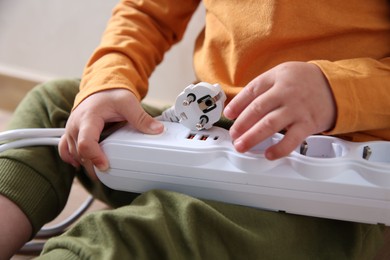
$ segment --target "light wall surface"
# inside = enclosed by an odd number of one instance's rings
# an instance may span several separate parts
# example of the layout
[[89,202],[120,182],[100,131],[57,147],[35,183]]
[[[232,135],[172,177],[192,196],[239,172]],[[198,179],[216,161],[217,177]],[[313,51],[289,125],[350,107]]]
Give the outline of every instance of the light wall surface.
[[[108,0],[71,0],[67,1],[53,0],[36,0],[32,1],[18,0],[5,0],[0,2],[0,74],[37,82],[44,81],[55,78],[80,77],[85,63],[99,42],[104,29],[111,14],[112,9],[118,1]],[[195,78],[192,68],[192,56],[194,41],[198,33],[204,25],[204,10],[201,6],[192,19],[182,42],[172,48],[166,55],[163,62],[153,74],[150,80],[151,86],[147,98],[151,103],[169,104],[173,102],[182,89],[192,82]],[[0,92],[2,87],[0,82]]]

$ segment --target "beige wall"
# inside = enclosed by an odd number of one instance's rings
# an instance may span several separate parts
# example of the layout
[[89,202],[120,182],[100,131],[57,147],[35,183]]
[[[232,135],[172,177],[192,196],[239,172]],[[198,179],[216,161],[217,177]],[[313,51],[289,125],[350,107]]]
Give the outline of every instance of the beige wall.
[[0,97],[0,110],[13,111],[25,94],[28,91],[37,84],[37,82],[25,79],[16,78],[6,75],[0,75],[0,88],[1,92]]
[[[73,0],[68,1],[56,0],[37,0],[33,1],[14,0],[10,1],[0,1],[0,108],[12,109],[28,89],[37,83],[55,78],[72,77],[80,77],[84,65],[91,53],[98,43],[107,21],[111,14],[112,7],[116,4],[118,0],[85,0],[81,1]],[[151,103],[160,104],[171,104],[182,89],[194,80],[191,55],[192,55],[194,39],[203,26],[204,12],[202,6],[192,19],[183,41],[167,53],[163,62],[153,74],[150,83],[151,87],[146,100]],[[158,86],[171,86],[162,91]]]

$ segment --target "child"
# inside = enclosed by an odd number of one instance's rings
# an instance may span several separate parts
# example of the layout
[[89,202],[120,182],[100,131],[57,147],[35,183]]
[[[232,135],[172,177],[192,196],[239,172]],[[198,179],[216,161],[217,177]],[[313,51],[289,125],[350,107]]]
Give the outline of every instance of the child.
[[[94,175],[92,164],[104,171],[110,165],[97,143],[106,123],[125,121],[144,133],[157,134],[164,130],[161,123],[153,119],[152,111],[145,112],[139,102],[147,93],[148,78],[167,50],[182,37],[188,21],[200,2],[195,0],[189,1],[158,0],[154,1],[121,1],[115,9],[100,44],[87,65],[78,91],[79,82],[74,80],[50,82],[34,90],[20,105],[10,128],[37,127],[60,127],[66,125],[66,134],[62,137],[58,153],[51,148],[29,148],[4,153],[0,162],[0,198],[11,211],[0,210],[2,218],[10,218],[0,232],[6,235],[17,229],[19,236],[0,245],[11,245],[8,255],[36,232],[46,222],[57,215],[65,204],[74,173],[95,196],[119,209],[89,215],[64,236],[52,239],[46,245],[42,258],[180,258],[331,259],[372,259],[381,244],[383,227],[379,225],[371,225],[291,215],[202,200],[167,191],[151,191],[141,195],[113,191],[100,184]],[[194,67],[198,80],[221,84],[228,98],[224,116],[234,121],[229,131],[237,151],[244,152],[276,132],[286,130],[284,140],[266,150],[266,157],[272,161],[287,155],[309,135],[319,133],[338,135],[353,141],[380,139],[390,140],[390,61],[388,57],[390,50],[390,4],[382,0],[345,2],[333,0],[321,2],[293,1],[205,1],[206,25],[196,41],[194,55]],[[18,217],[9,217],[11,213]]]

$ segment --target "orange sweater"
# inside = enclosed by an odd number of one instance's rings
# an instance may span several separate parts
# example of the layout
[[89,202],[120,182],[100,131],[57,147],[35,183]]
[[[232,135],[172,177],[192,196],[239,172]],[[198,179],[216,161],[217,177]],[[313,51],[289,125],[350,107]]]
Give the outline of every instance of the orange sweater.
[[[286,0],[233,0],[227,1],[203,0],[206,11],[206,26],[197,39],[194,54],[194,67],[198,80],[221,84],[228,97],[227,102],[253,78],[276,65],[286,61],[305,61],[317,64],[328,78],[336,100],[338,114],[335,127],[327,134],[342,134],[353,140],[365,140],[377,138],[390,140],[390,57],[390,4],[384,0],[356,0],[348,1],[330,0],[326,1]],[[125,88],[131,90],[140,99],[146,95],[149,77],[157,65],[162,61],[164,53],[175,43],[181,39],[189,20],[199,4],[199,0],[178,1],[174,0],[126,0],[117,5],[99,46],[92,56],[85,69],[79,93],[75,102],[75,107],[88,96],[99,91],[114,88]]]

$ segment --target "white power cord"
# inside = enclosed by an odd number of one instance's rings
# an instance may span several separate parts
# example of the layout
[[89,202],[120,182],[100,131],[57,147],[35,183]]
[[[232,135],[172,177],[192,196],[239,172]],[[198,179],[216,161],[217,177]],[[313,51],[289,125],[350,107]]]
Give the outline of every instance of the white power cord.
[[11,130],[0,133],[0,152],[6,151],[6,150],[24,147],[30,146],[43,145],[50,145],[57,146],[60,138],[64,134],[65,130],[64,128],[54,128],[50,129],[42,128],[40,129],[21,129]]
[[53,138],[28,138],[26,139],[13,141],[9,143],[2,144],[0,147],[0,152],[6,151],[6,150],[18,148],[31,146],[46,145],[50,145],[54,146],[58,145],[60,138],[56,138],[52,137]]

